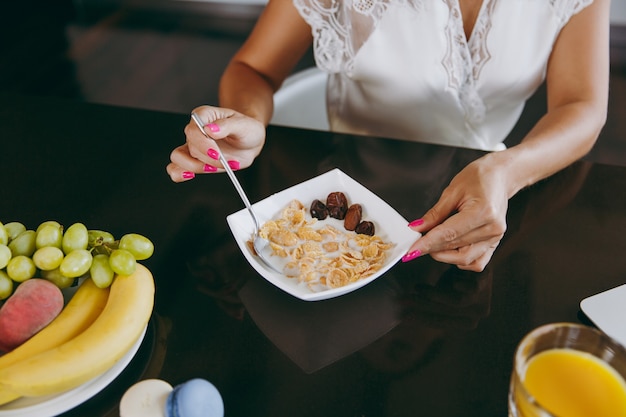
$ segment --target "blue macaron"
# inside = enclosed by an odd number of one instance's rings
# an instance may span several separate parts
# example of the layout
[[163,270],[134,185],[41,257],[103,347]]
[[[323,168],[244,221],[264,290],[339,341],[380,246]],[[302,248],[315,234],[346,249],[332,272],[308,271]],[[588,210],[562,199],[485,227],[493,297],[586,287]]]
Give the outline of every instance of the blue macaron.
[[207,380],[199,378],[195,378],[176,386],[167,398],[165,408],[165,413],[167,417],[224,417],[224,406],[222,398],[216,387]]

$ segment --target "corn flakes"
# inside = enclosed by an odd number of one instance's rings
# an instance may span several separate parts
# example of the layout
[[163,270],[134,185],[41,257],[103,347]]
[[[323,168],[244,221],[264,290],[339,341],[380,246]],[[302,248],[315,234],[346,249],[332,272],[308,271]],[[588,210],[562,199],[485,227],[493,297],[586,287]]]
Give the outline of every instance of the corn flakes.
[[311,217],[304,205],[299,200],[292,200],[277,219],[266,222],[261,228],[260,235],[269,240],[273,255],[286,259],[284,270],[286,277],[296,279],[314,291],[321,289],[337,288],[370,276],[382,268],[387,256],[387,251],[395,245],[385,242],[377,235],[370,236],[349,231],[344,231]]

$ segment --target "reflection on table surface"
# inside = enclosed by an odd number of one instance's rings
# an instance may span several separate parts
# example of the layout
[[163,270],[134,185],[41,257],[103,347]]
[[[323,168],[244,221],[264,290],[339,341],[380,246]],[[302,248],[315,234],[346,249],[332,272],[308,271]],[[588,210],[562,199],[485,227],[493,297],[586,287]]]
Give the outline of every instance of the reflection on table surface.
[[[227,416],[461,416],[506,415],[506,399],[514,349],[524,334],[541,324],[558,321],[586,322],[579,310],[580,299],[626,282],[626,198],[621,191],[626,188],[626,169],[582,161],[515,196],[510,202],[507,234],[484,273],[468,273],[424,257],[406,264],[400,263],[372,284],[339,298],[316,302],[299,301],[266,282],[246,263],[226,225],[225,217],[243,207],[226,175],[199,176],[184,184],[172,184],[164,170],[172,148],[184,140],[183,129],[189,116],[15,96],[0,96],[1,163],[5,172],[0,201],[0,222],[18,220],[30,226],[52,218],[66,225],[76,221],[117,234],[140,232],[155,241],[155,256],[144,262],[157,279],[156,307],[145,341],[129,367],[105,390],[65,416],[118,416],[117,405],[123,392],[139,379],[160,378],[174,385],[197,376],[208,379],[218,387],[224,399]],[[482,154],[478,151],[270,126],[266,148],[252,167],[236,173],[253,202],[337,167],[376,193],[410,221],[418,217],[435,202],[443,188],[462,167]]]

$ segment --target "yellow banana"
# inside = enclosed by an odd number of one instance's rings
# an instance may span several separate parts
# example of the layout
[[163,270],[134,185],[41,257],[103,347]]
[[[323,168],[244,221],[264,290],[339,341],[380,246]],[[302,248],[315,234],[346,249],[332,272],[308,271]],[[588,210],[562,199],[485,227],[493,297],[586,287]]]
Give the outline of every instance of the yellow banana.
[[92,325],[76,337],[61,345],[20,361],[0,370],[0,389],[16,393],[22,396],[39,396],[59,393],[78,386],[105,372],[126,354],[142,333],[150,318],[154,302],[154,280],[149,270],[139,263],[134,274],[127,276],[117,276],[112,283],[107,303],[102,312]]
[[[72,339],[89,327],[101,313],[108,299],[109,289],[98,288],[91,279],[86,279],[81,285],[68,303],[57,317],[47,326],[14,350],[0,357],[0,370],[20,361],[60,345]],[[1,389],[0,394],[0,406],[17,398],[21,395]]]
[[13,392],[4,391],[0,391],[0,405],[2,405],[8,403],[17,399],[21,397],[19,394],[11,393]]

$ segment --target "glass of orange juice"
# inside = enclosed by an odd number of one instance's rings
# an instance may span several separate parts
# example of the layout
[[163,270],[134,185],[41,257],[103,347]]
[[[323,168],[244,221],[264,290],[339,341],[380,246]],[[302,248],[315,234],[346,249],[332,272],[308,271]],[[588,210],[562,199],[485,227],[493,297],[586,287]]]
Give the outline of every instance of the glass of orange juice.
[[588,326],[570,323],[555,323],[542,326],[532,331],[523,338],[516,351],[509,393],[509,417],[609,417],[626,416],[626,349],[608,336],[596,329]]

